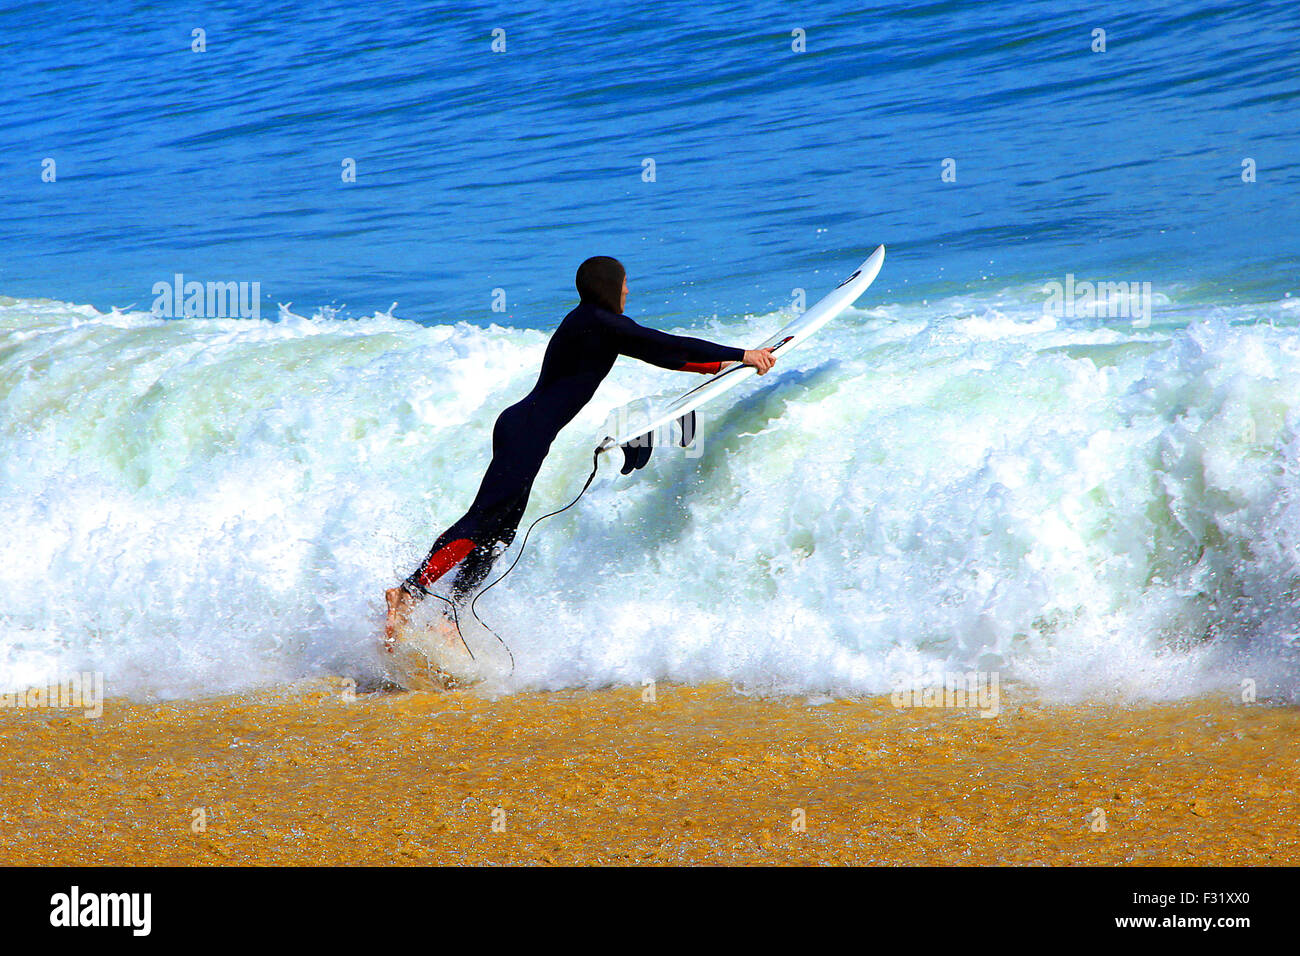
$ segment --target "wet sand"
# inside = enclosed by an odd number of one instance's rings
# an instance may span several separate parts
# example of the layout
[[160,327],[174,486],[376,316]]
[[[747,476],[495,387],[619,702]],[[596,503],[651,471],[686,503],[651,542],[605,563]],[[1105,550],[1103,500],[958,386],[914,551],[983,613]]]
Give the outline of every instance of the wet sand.
[[968,710],[896,709],[888,697],[810,704],[802,698],[747,697],[726,686],[659,686],[651,703],[639,687],[490,697],[475,692],[350,694],[348,682],[332,679],[243,696],[149,704],[108,699],[98,720],[59,710],[0,710],[0,861],[7,864],[562,864],[1018,864],[1275,865],[1300,863],[1300,708],[1204,699],[1150,706],[1006,704],[995,719]]

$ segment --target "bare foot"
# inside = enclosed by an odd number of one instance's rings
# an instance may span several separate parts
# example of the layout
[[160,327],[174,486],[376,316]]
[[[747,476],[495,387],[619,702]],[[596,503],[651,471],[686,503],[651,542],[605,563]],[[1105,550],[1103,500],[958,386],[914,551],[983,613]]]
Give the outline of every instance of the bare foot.
[[404,589],[400,587],[394,587],[385,591],[388,612],[386,625],[384,646],[389,653],[393,653],[398,631],[406,626],[415,603],[414,597]]

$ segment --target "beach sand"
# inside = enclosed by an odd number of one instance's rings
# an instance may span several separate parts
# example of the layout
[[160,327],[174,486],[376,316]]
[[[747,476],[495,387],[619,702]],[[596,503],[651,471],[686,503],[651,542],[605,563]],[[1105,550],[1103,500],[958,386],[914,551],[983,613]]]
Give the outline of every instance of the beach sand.
[[633,687],[489,697],[481,692],[351,694],[351,682],[334,678],[240,696],[158,703],[107,700],[101,718],[52,709],[0,711],[0,862],[8,864],[1191,864],[1300,864],[1300,708],[1201,699],[1147,706],[1006,701],[994,719],[969,710],[896,709],[888,697],[810,703],[802,698],[747,696],[726,685],[658,686],[651,702]]

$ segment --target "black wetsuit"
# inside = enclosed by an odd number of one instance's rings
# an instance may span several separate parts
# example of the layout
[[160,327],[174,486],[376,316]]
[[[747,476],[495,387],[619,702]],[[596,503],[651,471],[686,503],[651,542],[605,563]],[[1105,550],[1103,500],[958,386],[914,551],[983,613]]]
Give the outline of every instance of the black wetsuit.
[[715,373],[722,362],[743,360],[743,350],[688,337],[676,336],[638,325],[630,318],[585,301],[564,318],[548,344],[537,383],[526,397],[500,413],[493,430],[493,457],[476,496],[467,513],[439,537],[421,565],[402,585],[409,593],[426,594],[432,583],[459,563],[460,567],[452,586],[452,599],[462,603],[486,577],[495,558],[512,542],[526,506],[532,484],[556,435],[589,401],[620,353],[667,369]]

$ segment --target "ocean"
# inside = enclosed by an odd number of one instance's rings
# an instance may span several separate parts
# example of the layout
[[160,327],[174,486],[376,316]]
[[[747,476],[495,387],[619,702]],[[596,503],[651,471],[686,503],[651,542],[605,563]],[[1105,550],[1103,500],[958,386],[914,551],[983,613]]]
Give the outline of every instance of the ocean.
[[[383,597],[470,502],[490,455],[491,422],[533,384],[549,332],[576,302],[572,272],[587,255],[615,255],[629,267],[629,315],[643,324],[745,346],[756,343],[830,289],[880,242],[889,250],[881,276],[856,306],[767,375],[701,411],[698,453],[662,449],[632,478],[607,465],[577,506],[535,528],[519,567],[477,605],[517,661],[501,691],[723,681],[740,690],[821,698],[885,693],[915,675],[995,671],[1049,699],[1172,699],[1212,692],[1300,700],[1300,229],[1300,14],[1287,3],[521,4],[432,5],[250,4],[8,4],[0,8],[0,217],[0,690],[101,671],[108,693],[152,700],[239,691],[330,674],[368,680],[379,674]],[[522,527],[577,495],[609,411],[646,393],[669,395],[701,381],[624,359],[551,450]],[[182,294],[189,283],[232,283],[231,309]]]

